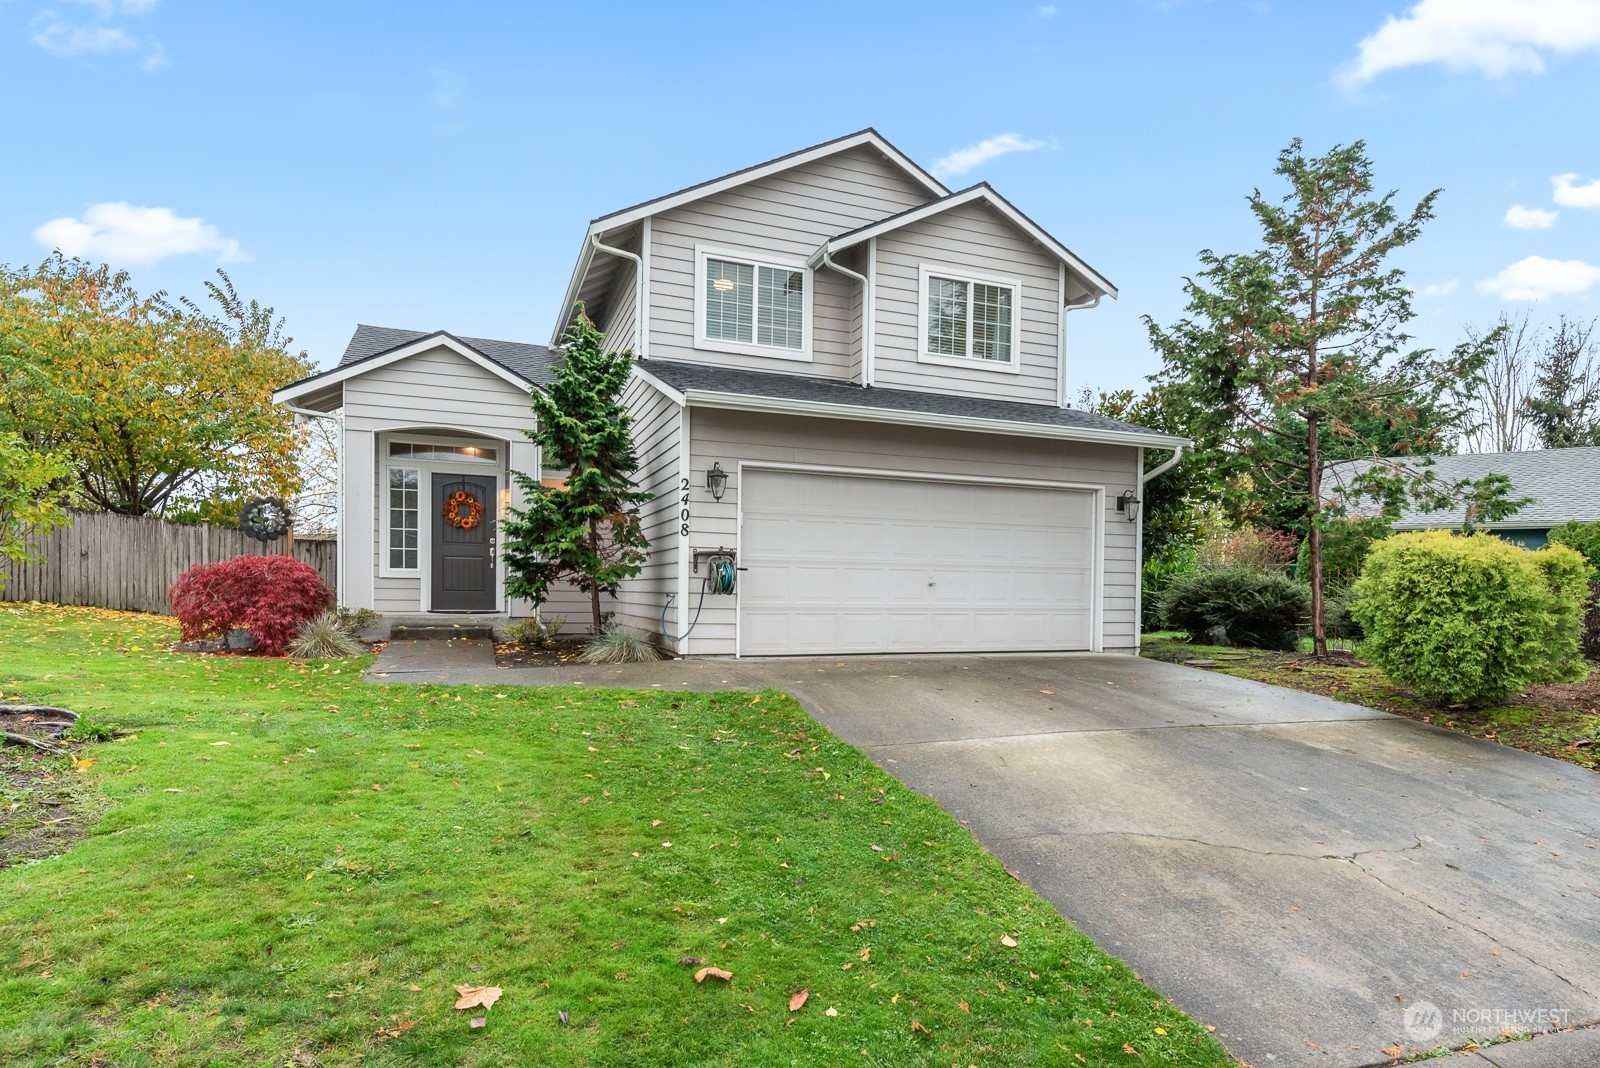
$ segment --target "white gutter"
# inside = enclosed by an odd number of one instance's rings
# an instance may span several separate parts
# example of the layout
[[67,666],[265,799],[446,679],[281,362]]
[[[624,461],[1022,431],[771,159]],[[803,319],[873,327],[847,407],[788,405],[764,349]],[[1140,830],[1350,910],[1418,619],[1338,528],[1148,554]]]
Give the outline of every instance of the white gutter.
[[[1096,295],[1092,300],[1077,304],[1063,303],[1059,321],[1058,392],[1058,407],[1068,408],[1067,399],[1066,352],[1067,332],[1067,314],[1072,311],[1093,309],[1101,303],[1102,295]],[[1065,268],[1063,264],[1062,290],[1064,295],[1064,276]]]
[[1141,477],[1141,486],[1174,467],[1182,457],[1186,443],[1181,440],[1175,447],[1174,455],[1168,460],[1149,472],[1144,473]]
[[842,266],[832,260],[829,245],[825,241],[807,260],[807,267],[815,271],[820,264],[861,283],[863,296],[862,367],[862,386],[869,386],[873,384],[874,371],[873,318],[874,298],[872,282],[868,276]]
[[1184,438],[1152,432],[1142,433],[1035,423],[859,406],[855,405],[697,390],[684,390],[685,404],[698,407],[881,423],[1108,444],[1180,449],[1190,443]]
[[[631,260],[636,266],[636,333],[642,337],[642,326],[648,314],[647,295],[645,289],[646,282],[644,262],[640,255],[623,249],[602,244],[595,234],[590,233],[589,241],[593,249]],[[636,355],[647,356],[642,350]],[[564,314],[570,314],[570,305]]]

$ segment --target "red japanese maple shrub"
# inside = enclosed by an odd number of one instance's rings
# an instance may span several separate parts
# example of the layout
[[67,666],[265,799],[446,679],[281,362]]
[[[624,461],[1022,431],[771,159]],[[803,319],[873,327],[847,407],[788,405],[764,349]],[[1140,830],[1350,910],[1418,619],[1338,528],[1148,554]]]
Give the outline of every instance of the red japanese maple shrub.
[[305,623],[333,606],[335,596],[312,565],[284,556],[242,556],[228,561],[193,566],[180,577],[169,590],[169,599],[178,618],[183,641],[224,637],[234,628],[244,628],[255,638],[257,651],[270,655],[282,655]]

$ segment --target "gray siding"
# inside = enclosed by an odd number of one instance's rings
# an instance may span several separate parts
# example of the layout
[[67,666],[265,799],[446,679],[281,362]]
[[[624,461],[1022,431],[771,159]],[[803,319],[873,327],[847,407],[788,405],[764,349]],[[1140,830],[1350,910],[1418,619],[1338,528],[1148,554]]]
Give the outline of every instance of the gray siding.
[[[877,238],[874,381],[879,386],[976,395],[1051,404],[1058,402],[1059,263],[1008,222],[981,203],[972,202]],[[976,360],[971,367],[919,362],[923,327],[919,320],[919,264],[936,264],[1014,279],[1022,283],[1017,337],[1021,365],[1018,373],[986,369]]]
[[[652,494],[652,500],[641,506],[642,526],[651,548],[648,562],[639,576],[623,585],[614,608],[617,620],[651,635],[660,634],[662,608],[667,595],[676,593],[680,536],[679,449],[682,426],[682,408],[635,375],[621,398],[633,416],[632,433],[640,465],[634,480],[641,489]],[[668,614],[668,630],[675,628],[674,613]]]
[[[763,461],[822,466],[1068,482],[1105,486],[1105,536],[1101,642],[1105,651],[1134,651],[1138,637],[1137,610],[1138,577],[1136,527],[1115,511],[1114,500],[1124,489],[1137,488],[1138,450],[1132,447],[1095,445],[896,426],[700,409],[691,412],[691,471],[702,471],[718,460],[733,476],[723,501],[695,500],[690,543],[697,546],[737,545],[739,461]],[[732,655],[735,651],[735,600],[730,597],[709,597],[686,651],[700,655]]]
[[826,268],[813,274],[812,361],[724,353],[695,347],[694,313],[697,284],[695,256],[696,244],[802,262],[823,240],[929,201],[928,192],[869,149],[855,149],[785,171],[655,216],[652,221],[650,285],[652,358],[674,359],[839,378],[849,378],[859,344],[851,340],[856,282]]
[[[380,575],[382,556],[386,549],[383,524],[387,443],[386,431],[409,431],[407,436],[446,437],[457,435],[491,439],[501,451],[498,477],[502,490],[508,486],[508,465],[536,470],[538,456],[521,432],[534,424],[527,392],[443,346],[348,379],[344,384],[345,458],[343,497],[346,519],[341,561],[344,603],[390,613],[414,613],[422,610],[421,577]],[[423,503],[423,528],[432,514]]]

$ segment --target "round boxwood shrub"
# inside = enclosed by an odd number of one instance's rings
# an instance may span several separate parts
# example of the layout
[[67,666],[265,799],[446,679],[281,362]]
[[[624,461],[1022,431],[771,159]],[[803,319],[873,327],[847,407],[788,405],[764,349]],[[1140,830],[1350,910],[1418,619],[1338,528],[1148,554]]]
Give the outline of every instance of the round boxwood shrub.
[[1560,544],[1533,553],[1486,533],[1464,536],[1442,530],[1395,535],[1374,546],[1364,563],[1351,610],[1367,635],[1361,652],[1397,681],[1429,700],[1470,705],[1492,703],[1535,683],[1581,679],[1585,670],[1579,655],[1579,639],[1588,592],[1589,566],[1580,554]]
[[1298,627],[1309,606],[1309,591],[1284,575],[1241,566],[1224,566],[1173,576],[1161,598],[1161,615],[1168,626],[1186,631],[1192,641],[1213,644],[1227,644],[1291,651],[1297,647]]

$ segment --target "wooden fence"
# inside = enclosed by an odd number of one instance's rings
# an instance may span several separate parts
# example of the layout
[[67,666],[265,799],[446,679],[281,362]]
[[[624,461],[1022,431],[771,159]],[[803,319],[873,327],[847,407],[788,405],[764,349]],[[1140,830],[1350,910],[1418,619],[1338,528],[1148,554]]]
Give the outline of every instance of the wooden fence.
[[[284,555],[289,543],[283,539],[266,546],[235,529],[207,524],[184,525],[153,518],[138,518],[98,512],[73,512],[73,523],[31,540],[43,559],[24,564],[0,557],[0,574],[6,578],[0,589],[0,601],[36,601],[158,613],[170,612],[167,591],[179,575],[195,564],[225,560],[244,555]],[[330,586],[337,586],[337,541],[294,539],[292,555],[314,566]]]

